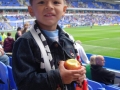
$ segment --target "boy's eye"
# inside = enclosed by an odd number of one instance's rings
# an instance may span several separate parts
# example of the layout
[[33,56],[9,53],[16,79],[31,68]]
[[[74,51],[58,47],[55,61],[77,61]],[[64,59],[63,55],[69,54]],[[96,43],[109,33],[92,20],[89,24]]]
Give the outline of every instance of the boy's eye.
[[54,1],[54,4],[60,4],[60,2],[56,1]]
[[44,1],[41,1],[37,4],[44,4]]

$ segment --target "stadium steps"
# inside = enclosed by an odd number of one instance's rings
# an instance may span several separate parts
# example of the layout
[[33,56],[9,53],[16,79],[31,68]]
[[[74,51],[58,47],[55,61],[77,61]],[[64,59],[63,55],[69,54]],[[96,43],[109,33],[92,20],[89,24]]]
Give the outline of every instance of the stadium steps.
[[6,23],[6,26],[9,28],[7,29],[12,29],[12,26],[8,23]]

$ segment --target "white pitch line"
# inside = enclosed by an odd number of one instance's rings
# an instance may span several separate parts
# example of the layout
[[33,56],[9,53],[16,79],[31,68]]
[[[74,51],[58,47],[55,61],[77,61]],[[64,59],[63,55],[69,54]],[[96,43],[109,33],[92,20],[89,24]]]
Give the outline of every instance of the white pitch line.
[[118,48],[107,47],[99,46],[89,45],[83,44],[84,46],[93,47],[102,48],[115,50],[117,49],[118,51]]
[[111,39],[109,38],[103,38],[101,39],[93,40],[85,41],[83,42],[88,42],[95,41],[102,40]]

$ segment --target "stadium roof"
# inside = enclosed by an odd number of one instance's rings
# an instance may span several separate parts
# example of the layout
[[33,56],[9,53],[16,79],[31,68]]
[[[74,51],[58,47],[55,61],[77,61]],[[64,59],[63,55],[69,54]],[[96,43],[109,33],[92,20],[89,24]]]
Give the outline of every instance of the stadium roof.
[[120,0],[94,0],[96,1],[103,2],[107,2],[113,4],[120,4]]

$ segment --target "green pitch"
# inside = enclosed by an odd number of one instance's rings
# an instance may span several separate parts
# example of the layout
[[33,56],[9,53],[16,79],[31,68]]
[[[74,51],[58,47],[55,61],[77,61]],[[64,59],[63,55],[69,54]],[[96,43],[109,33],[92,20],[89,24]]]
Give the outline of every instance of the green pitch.
[[[101,55],[113,57],[120,58],[120,26],[95,26],[91,29],[90,27],[81,27],[69,28],[65,28],[65,31],[69,33],[74,36],[75,40],[80,40],[82,42],[82,46],[83,46],[87,54],[88,53],[95,54],[99,54]],[[16,31],[12,32],[12,36],[14,37],[15,33],[15,32]]]
[[99,54],[101,55],[113,57],[120,58],[120,26],[95,26],[91,29],[90,27],[83,27],[69,28],[65,28],[65,31],[69,33],[74,36],[75,40],[80,40],[82,42],[82,46],[83,46],[87,54],[88,53],[95,54]]

